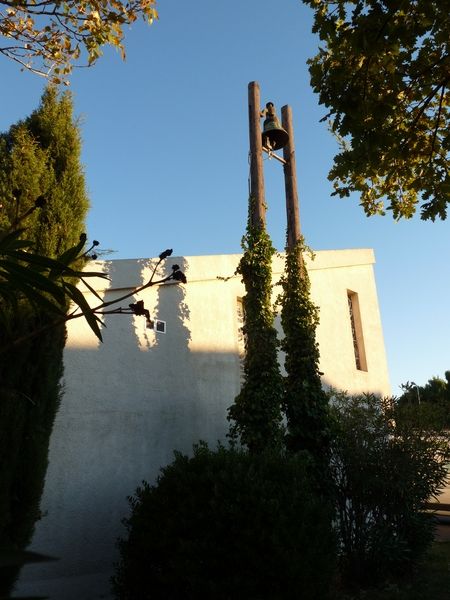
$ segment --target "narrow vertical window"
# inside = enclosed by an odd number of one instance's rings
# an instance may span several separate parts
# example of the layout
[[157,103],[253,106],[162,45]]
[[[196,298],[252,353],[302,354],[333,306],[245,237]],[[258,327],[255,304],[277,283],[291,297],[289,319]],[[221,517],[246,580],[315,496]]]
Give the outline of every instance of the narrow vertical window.
[[361,318],[359,304],[358,293],[348,290],[347,293],[350,321],[356,367],[356,370],[367,371],[367,366],[363,335]]
[[237,298],[237,339],[238,353],[240,364],[240,378],[241,386],[244,382],[244,369],[245,347],[245,335],[243,330],[245,319],[243,304],[242,298]]

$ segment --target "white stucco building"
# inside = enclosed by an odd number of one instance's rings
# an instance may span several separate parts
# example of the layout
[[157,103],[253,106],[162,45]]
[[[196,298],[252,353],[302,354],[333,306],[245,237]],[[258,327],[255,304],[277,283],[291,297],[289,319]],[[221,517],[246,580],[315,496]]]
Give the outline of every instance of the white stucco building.
[[[42,505],[45,516],[37,525],[31,549],[60,558],[58,562],[29,565],[23,569],[17,594],[49,595],[52,599],[83,600],[107,598],[108,581],[115,556],[115,540],[122,532],[120,522],[128,510],[126,498],[143,479],[154,481],[160,467],[171,461],[175,448],[189,453],[193,443],[202,438],[212,444],[225,439],[227,428],[226,412],[239,390],[243,341],[239,331],[241,318],[240,299],[245,293],[239,276],[233,276],[240,257],[236,255],[171,258],[166,261],[165,270],[177,263],[188,277],[188,285],[169,284],[145,290],[140,296],[122,304],[143,299],[153,318],[166,321],[165,334],[146,328],[145,317],[109,315],[103,333],[104,343],[100,344],[82,318],[69,323],[65,356],[64,395],[51,438],[49,465]],[[314,262],[308,262],[313,300],[320,308],[319,342],[324,385],[345,389],[352,393],[372,391],[382,395],[391,394],[373,270],[374,257],[371,249],[317,252]],[[110,282],[99,279],[95,281],[96,290],[108,299],[116,298],[148,280],[155,260],[100,261],[95,268],[104,270],[110,275]],[[273,265],[275,283],[283,271],[283,259],[276,258]],[[94,296],[86,291],[88,302],[95,302]]]

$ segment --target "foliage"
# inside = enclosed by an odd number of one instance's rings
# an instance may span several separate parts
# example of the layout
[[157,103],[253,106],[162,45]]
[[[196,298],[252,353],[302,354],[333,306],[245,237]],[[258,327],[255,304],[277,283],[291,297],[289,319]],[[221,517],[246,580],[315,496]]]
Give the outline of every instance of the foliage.
[[450,6],[449,0],[302,0],[313,8],[315,15],[313,31],[319,34],[323,46],[310,62],[311,84],[329,111],[326,117],[331,117],[333,130],[340,140],[341,148],[328,177],[334,182],[335,193],[343,198],[356,191],[361,195],[361,204],[367,215],[384,214],[383,198],[387,198],[387,209],[391,210],[394,218],[410,218],[420,203],[422,219],[446,218],[450,194],[449,154],[450,146],[448,93],[450,78],[449,70]]
[[294,248],[287,248],[285,272],[281,280],[283,292],[277,301],[281,306],[281,322],[284,334],[280,348],[285,352],[284,405],[287,421],[287,431],[286,440],[287,448],[292,451],[307,450],[322,464],[327,463],[329,456],[328,447],[329,443],[328,398],[322,388],[319,367],[319,350],[316,338],[316,331],[319,321],[318,309],[312,302],[310,296],[310,283],[308,274],[304,264],[304,253],[305,247],[303,237]]
[[[101,335],[98,323],[100,320],[87,304],[83,296],[76,287],[76,281],[81,280],[88,288],[93,289],[87,281],[89,277],[107,277],[102,273],[76,270],[70,266],[86,257],[85,244],[86,237],[82,235],[78,245],[69,249],[55,260],[32,252],[34,244],[29,240],[22,240],[19,236],[23,231],[19,230],[8,234],[0,232],[0,321],[4,327],[0,339],[0,354],[23,342],[23,336],[28,339],[54,326],[61,325],[68,319],[84,316],[96,335],[101,339]],[[76,306],[76,310],[67,316],[68,303],[71,299]],[[28,320],[27,328],[22,321]],[[18,335],[18,329],[23,333]]]
[[89,67],[101,56],[103,45],[109,45],[118,48],[124,59],[123,28],[140,18],[151,24],[157,16],[154,0],[132,0],[125,2],[118,0],[107,0],[100,2],[93,0],[48,0],[21,2],[11,2],[7,0],[0,0],[0,33],[5,39],[0,49],[1,54],[19,63],[22,67],[40,75],[48,77],[57,83],[65,79],[70,72],[74,63],[85,56]]
[[[64,327],[59,326],[45,332],[22,345],[19,351],[10,352],[2,356],[0,363],[0,469],[1,476],[0,497],[0,551],[9,556],[11,552],[24,549],[31,541],[36,521],[41,518],[40,501],[43,490],[48,463],[49,442],[56,413],[59,407],[62,391],[59,382],[62,375],[62,354],[65,338]],[[0,597],[7,597],[21,567],[12,565],[0,571]],[[28,316],[16,325],[20,334],[33,326],[32,316]],[[40,315],[40,324],[45,320],[45,315]]]
[[28,334],[31,328],[39,329],[42,321],[49,325],[49,315],[58,317],[56,322],[61,323],[71,297],[66,290],[72,290],[83,261],[77,259],[84,254],[85,236],[81,237],[88,205],[85,182],[80,161],[81,147],[79,130],[73,116],[72,102],[69,93],[59,96],[53,86],[44,91],[39,108],[28,118],[10,127],[9,131],[0,136],[0,192],[1,196],[0,223],[0,310],[3,328],[0,337],[0,347],[7,348],[11,339],[16,339]]
[[352,593],[344,593],[336,595],[335,600],[423,600],[427,598],[435,600],[448,600],[448,591],[450,587],[450,542],[442,543],[436,542],[425,557],[412,577],[404,578],[389,582],[377,588],[367,589]]
[[[79,240],[84,224],[87,202],[84,180],[79,162],[80,152],[79,134],[73,119],[70,96],[59,97],[53,88],[44,93],[40,106],[32,116],[12,127],[0,139],[0,187],[2,202],[0,229],[0,348],[2,352],[0,366],[0,413],[0,455],[2,479],[0,494],[0,546],[19,551],[31,541],[35,521],[40,515],[39,506],[46,470],[50,435],[60,399],[60,378],[62,374],[62,355],[65,339],[64,317],[70,296],[67,291],[75,287],[78,265],[72,261],[83,252],[85,237]],[[17,573],[13,569],[8,578],[10,584]],[[13,343],[19,340],[21,344],[16,347]]]
[[445,402],[450,403],[450,370],[447,370],[444,374],[445,380],[438,377],[432,377],[425,385],[422,390],[422,396],[424,402],[435,403]]
[[[272,292],[272,257],[275,251],[268,235],[262,226],[253,226],[249,215],[246,234],[243,239],[244,252],[236,272],[241,275],[247,294],[243,297],[244,323],[243,331],[245,339],[244,380],[241,390],[229,410],[228,418],[231,422],[231,437],[237,438],[253,452],[259,452],[268,447],[277,447],[281,442],[282,437],[281,424],[282,381],[277,356],[278,345],[276,331],[273,325],[274,315],[271,298]],[[249,210],[251,214],[252,202],[250,198]]]
[[[109,278],[103,272],[86,270],[78,271],[72,266],[89,260],[91,250],[99,243],[95,239],[91,248],[85,249],[86,235],[82,234],[77,245],[69,249],[56,259],[51,259],[28,250],[33,249],[33,244],[28,240],[23,240],[19,238],[21,230],[8,234],[0,233],[0,321],[3,325],[3,331],[0,337],[0,354],[5,353],[44,332],[74,319],[84,317],[94,334],[102,341],[101,329],[103,314],[131,314],[144,316],[150,321],[149,312],[142,301],[123,307],[117,305],[149,287],[171,281],[186,283],[186,277],[176,264],[172,266],[172,271],[161,279],[155,280],[155,275],[161,263],[172,254],[172,250],[167,250],[161,253],[148,281],[142,285],[111,301],[104,301],[87,280],[91,278]],[[77,282],[81,282],[99,301],[97,305],[91,307],[77,286]],[[22,322],[18,335],[17,325],[23,320],[19,313],[25,308],[27,313],[28,325],[25,329]],[[67,313],[68,302],[72,302],[71,312]]]
[[67,93],[59,96],[54,86],[49,86],[44,93],[39,107],[30,117],[10,127],[9,131],[0,136],[0,189],[2,208],[0,212],[0,229],[13,231],[26,227],[26,236],[34,242],[36,251],[54,259],[69,248],[78,243],[80,235],[84,230],[84,222],[89,204],[81,161],[81,140],[77,123],[74,119],[71,95]]
[[[67,93],[59,96],[54,86],[49,86],[43,94],[39,108],[27,119],[12,126],[8,132],[0,136],[0,192],[2,200],[0,211],[0,315],[3,331],[0,337],[0,351],[11,350],[11,343],[15,345],[67,320],[84,316],[94,333],[101,340],[101,316],[105,310],[129,313],[136,313],[131,309],[113,309],[111,305],[131,297],[137,290],[123,296],[114,303],[105,303],[88,282],[89,277],[106,277],[102,272],[81,271],[98,242],[94,241],[90,249],[85,247],[84,221],[89,204],[80,160],[81,150],[80,134],[73,113],[71,95]],[[75,284],[79,279],[100,300],[96,307],[90,308]],[[18,308],[24,305],[25,298],[27,315],[32,308],[32,316],[27,327],[13,328],[12,323],[16,321]],[[185,282],[184,273],[175,268],[170,275],[162,280],[154,281],[154,271],[150,280],[141,289],[171,279]],[[70,314],[66,315],[69,302],[73,302],[75,307]],[[166,251],[160,261],[170,255],[172,251]]]
[[449,436],[423,427],[418,428],[414,422],[406,420],[397,421],[395,405],[372,395],[350,397],[342,393],[334,395],[331,409],[334,420],[332,443],[331,471],[335,490],[338,532],[341,549],[341,567],[344,578],[364,584],[380,582],[392,575],[404,574],[420,560],[433,539],[433,517],[424,511],[425,503],[442,489],[446,479],[446,463],[450,458]]
[[434,377],[430,378],[424,386],[419,386],[413,382],[408,382],[400,387],[405,391],[397,400],[398,406],[402,408],[404,413],[409,411],[420,415],[424,418],[432,418],[436,424],[449,427],[450,423],[450,371],[446,371],[444,375],[445,379]]
[[426,402],[419,403],[396,403],[396,418],[397,422],[407,422],[416,427],[439,432],[449,427],[450,422],[449,407],[440,403],[434,404]]
[[123,600],[163,599],[168,600],[210,598],[225,600],[232,598],[260,599],[265,598],[296,598],[300,596],[310,600],[326,598],[334,566],[334,542],[329,508],[311,488],[307,474],[308,464],[304,456],[281,456],[277,453],[250,454],[241,450],[220,448],[213,452],[204,444],[195,447],[192,459],[176,452],[174,462],[163,469],[154,487],[144,482],[130,500],[131,514],[125,521],[128,536],[119,542],[120,558],[113,581],[116,598]]

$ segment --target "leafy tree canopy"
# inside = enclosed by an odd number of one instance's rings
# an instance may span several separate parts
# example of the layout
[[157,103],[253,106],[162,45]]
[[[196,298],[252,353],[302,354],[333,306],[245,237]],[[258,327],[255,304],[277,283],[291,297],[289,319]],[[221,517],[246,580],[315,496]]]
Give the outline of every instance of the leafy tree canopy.
[[413,382],[407,382],[401,386],[403,393],[398,400],[399,404],[409,404],[413,403],[426,402],[434,404],[448,404],[449,409],[450,411],[450,370],[445,372],[445,380],[437,376],[430,378],[424,386],[419,386]]
[[309,61],[312,87],[329,111],[325,118],[331,118],[332,129],[340,141],[340,152],[336,155],[329,176],[334,185],[335,195],[347,198],[352,191],[360,194],[362,207],[367,215],[384,214],[384,208],[391,210],[394,218],[411,218],[419,205],[422,219],[445,219],[450,198],[450,121],[449,102],[450,62],[449,49],[450,37],[450,0],[302,0],[315,11],[313,31],[319,34],[322,45],[317,55]]
[[423,423],[427,422],[438,428],[448,428],[450,425],[450,371],[446,371],[444,375],[445,379],[436,376],[429,379],[427,383],[423,386],[419,386],[414,382],[407,382],[400,386],[404,392],[397,400],[397,405],[399,409],[398,418],[409,419],[415,419]]
[[54,0],[0,0],[0,34],[4,39],[0,46],[0,53],[39,75],[49,77],[57,83],[64,79],[71,71],[74,63],[81,59],[90,66],[101,56],[102,46],[109,44],[119,49],[124,58],[125,52],[123,41],[123,27],[132,23],[140,17],[150,24],[157,16],[154,0],[131,0],[124,2],[117,0]]

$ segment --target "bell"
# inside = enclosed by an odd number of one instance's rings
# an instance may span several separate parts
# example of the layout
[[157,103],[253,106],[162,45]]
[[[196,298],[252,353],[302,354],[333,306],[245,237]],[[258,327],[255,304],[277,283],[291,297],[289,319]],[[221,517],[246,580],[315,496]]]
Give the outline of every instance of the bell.
[[272,102],[268,102],[265,109],[261,113],[261,117],[266,117],[263,124],[262,143],[263,148],[273,151],[283,148],[289,142],[289,136],[285,129],[283,129],[276,114],[274,105]]

